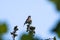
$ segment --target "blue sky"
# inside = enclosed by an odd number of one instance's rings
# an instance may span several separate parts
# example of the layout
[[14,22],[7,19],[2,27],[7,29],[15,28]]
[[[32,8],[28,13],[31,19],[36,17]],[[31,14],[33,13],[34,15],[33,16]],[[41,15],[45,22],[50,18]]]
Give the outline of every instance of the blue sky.
[[[52,38],[57,34],[53,34],[48,31],[52,28],[53,28],[53,27],[57,21],[58,19],[59,21],[59,11],[58,13],[55,9],[55,5],[47,0],[0,0],[0,20],[3,20],[4,22],[4,20],[8,22],[9,24],[9,32],[3,36],[5,37],[6,36],[6,38],[4,38],[9,40],[10,39],[11,40],[12,38],[10,34],[11,30],[12,32],[15,25],[18,25],[19,31],[17,33],[18,35],[19,33],[18,38],[20,34],[21,36],[21,33],[25,32],[26,28],[26,27],[27,26],[23,27],[23,24],[25,20],[27,17],[27,16],[31,15],[32,17],[32,26],[35,26],[36,28],[35,32],[36,30],[36,35],[45,39],[46,38]],[[9,35],[7,36],[5,35]],[[17,38],[15,39],[17,40]],[[57,39],[58,39],[58,38],[57,37]]]

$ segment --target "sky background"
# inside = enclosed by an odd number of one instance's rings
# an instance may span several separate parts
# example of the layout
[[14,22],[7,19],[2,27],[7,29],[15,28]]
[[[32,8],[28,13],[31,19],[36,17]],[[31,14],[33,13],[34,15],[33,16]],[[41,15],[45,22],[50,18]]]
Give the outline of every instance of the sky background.
[[[10,32],[12,32],[15,25],[17,25],[19,29],[18,33],[17,31],[18,37],[16,37],[16,40],[18,40],[19,36],[23,33],[25,32],[26,34],[26,26],[23,27],[23,25],[26,19],[30,14],[32,18],[32,26],[35,26],[36,27],[35,31],[36,31],[35,37],[37,34],[38,37],[42,37],[44,39],[49,38],[53,38],[55,35],[57,38],[57,35],[50,32],[51,28],[53,28],[57,22],[58,19],[59,21],[59,12],[57,12],[57,11],[54,4],[50,2],[47,0],[0,0],[0,21],[2,22],[6,21],[8,23],[9,27],[8,26],[9,30],[8,33],[7,33],[2,37],[6,40],[12,40],[12,36],[11,36]],[[57,39],[59,40],[58,37]],[[6,35],[7,35],[7,36],[6,37]]]

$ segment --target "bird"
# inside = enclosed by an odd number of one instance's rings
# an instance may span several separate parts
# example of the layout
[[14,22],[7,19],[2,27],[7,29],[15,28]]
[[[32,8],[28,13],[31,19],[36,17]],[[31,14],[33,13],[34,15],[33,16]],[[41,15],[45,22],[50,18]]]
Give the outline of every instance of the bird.
[[28,17],[25,22],[24,25],[27,24],[31,25],[30,24],[32,23],[31,16],[28,16]]

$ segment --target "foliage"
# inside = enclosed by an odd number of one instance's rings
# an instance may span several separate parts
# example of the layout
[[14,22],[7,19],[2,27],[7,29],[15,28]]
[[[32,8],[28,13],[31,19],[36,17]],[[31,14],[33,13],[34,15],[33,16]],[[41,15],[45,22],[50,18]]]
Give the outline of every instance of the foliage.
[[0,23],[0,40],[2,40],[3,33],[4,34],[8,31],[7,28],[8,30],[7,26],[8,27],[6,23]]
[[52,32],[55,32],[58,36],[60,39],[60,20],[56,26],[57,27],[53,29]]
[[7,24],[6,23],[2,23],[2,25],[0,22],[0,35],[1,35],[7,32]]
[[27,36],[27,34],[23,34],[21,38],[21,40],[34,40],[32,36],[28,34]]
[[50,0],[50,1],[55,3],[56,5],[57,10],[60,11],[60,0]]

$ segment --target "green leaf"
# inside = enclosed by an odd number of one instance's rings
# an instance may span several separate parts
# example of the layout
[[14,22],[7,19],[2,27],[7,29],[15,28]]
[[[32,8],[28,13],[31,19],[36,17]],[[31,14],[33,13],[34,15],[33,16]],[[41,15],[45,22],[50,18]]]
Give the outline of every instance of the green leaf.
[[60,0],[51,0],[49,1],[55,3],[57,10],[60,11]]
[[56,33],[60,39],[60,21],[59,21],[56,27],[56,29],[55,27],[52,31]]
[[1,35],[7,32],[7,24],[6,23],[2,23],[2,25],[0,22],[0,35]]

